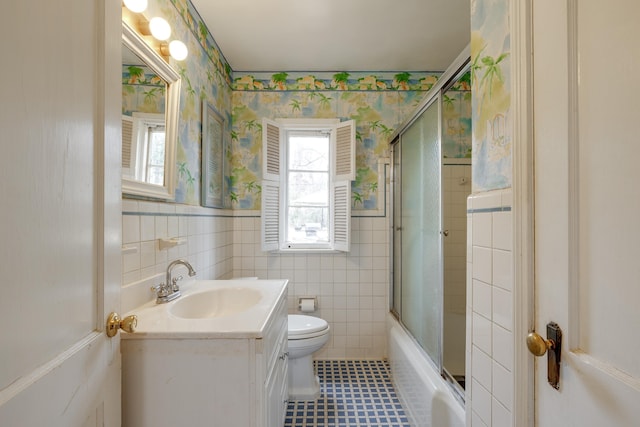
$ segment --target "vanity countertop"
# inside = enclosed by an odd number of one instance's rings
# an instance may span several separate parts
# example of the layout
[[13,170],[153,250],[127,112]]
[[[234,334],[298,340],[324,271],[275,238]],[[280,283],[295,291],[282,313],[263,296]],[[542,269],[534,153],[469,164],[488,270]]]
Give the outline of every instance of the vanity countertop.
[[[121,339],[178,339],[182,338],[199,339],[226,338],[230,339],[245,338],[261,338],[282,296],[286,293],[288,280],[262,280],[238,279],[236,280],[195,280],[181,285],[182,296],[171,302],[162,304],[156,304],[155,300],[138,307],[125,315],[137,315],[137,326],[134,333],[120,333]],[[177,316],[178,304],[185,305],[186,298],[194,303],[200,296],[202,302],[208,296],[215,295],[217,291],[230,292],[239,291],[239,295],[253,295],[259,293],[259,300],[252,304],[250,308],[213,317],[186,318]]]

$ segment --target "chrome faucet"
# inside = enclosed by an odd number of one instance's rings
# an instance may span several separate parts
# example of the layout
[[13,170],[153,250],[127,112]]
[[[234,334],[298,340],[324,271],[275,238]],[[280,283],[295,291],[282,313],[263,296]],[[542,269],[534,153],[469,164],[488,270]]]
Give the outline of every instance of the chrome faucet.
[[196,272],[188,261],[181,259],[172,261],[168,266],[166,273],[166,281],[158,285],[151,287],[151,290],[156,293],[156,303],[160,304],[169,302],[176,299],[181,295],[177,282],[182,279],[182,275],[173,279],[171,273],[173,268],[178,265],[183,265],[188,268],[188,273],[190,277],[195,276]]

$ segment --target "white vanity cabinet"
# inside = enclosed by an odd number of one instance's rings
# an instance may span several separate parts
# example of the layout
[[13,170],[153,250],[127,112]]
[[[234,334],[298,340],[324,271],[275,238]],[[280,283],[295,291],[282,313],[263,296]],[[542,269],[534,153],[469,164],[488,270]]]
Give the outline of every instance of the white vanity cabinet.
[[[157,427],[183,425],[192,427],[205,426],[236,427],[279,427],[283,426],[288,394],[288,382],[286,280],[283,289],[274,300],[267,319],[263,322],[259,332],[240,331],[236,333],[219,331],[211,336],[201,332],[173,332],[169,335],[155,332],[137,332],[122,338],[123,390],[122,395],[123,427]],[[141,314],[138,323],[145,317]]]
[[284,418],[288,396],[288,362],[287,333],[288,329],[286,303],[284,298],[277,310],[278,314],[274,319],[274,323],[263,339],[256,342],[258,346],[262,345],[263,349],[256,349],[258,371],[256,376],[258,384],[262,384],[261,397],[258,398],[259,408],[263,422],[257,425],[267,427],[281,427],[284,423]]

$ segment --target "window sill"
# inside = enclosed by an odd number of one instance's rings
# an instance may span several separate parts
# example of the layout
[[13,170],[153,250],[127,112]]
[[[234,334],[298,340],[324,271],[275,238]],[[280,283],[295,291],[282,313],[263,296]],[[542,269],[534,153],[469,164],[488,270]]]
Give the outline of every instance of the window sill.
[[290,254],[345,254],[349,252],[346,252],[333,249],[321,249],[299,248],[294,249],[280,249],[275,251],[271,251],[267,253]]

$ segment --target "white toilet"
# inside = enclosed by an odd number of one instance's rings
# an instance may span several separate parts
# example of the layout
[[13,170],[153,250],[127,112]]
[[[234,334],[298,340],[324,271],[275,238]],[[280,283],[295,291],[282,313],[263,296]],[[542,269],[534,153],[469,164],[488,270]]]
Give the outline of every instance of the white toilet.
[[288,322],[289,384],[289,398],[293,400],[313,400],[319,397],[320,391],[319,381],[314,372],[312,354],[321,348],[329,339],[330,326],[324,319],[305,315],[288,315]]

